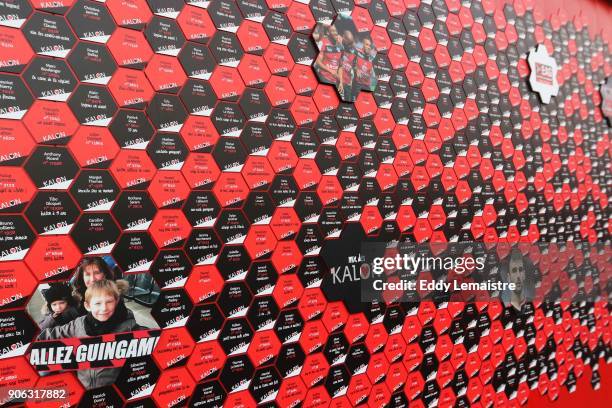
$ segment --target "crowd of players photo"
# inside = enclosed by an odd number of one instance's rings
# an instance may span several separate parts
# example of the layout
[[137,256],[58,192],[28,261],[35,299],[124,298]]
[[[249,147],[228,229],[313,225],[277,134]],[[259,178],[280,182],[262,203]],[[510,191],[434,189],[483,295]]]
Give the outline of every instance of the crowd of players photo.
[[365,90],[373,91],[376,85],[376,77],[373,62],[377,52],[369,33],[358,33],[350,18],[343,18],[339,16],[333,25],[318,24],[313,35],[319,50],[319,54],[315,62],[315,70],[321,81],[336,86],[343,101],[355,102],[360,91]]

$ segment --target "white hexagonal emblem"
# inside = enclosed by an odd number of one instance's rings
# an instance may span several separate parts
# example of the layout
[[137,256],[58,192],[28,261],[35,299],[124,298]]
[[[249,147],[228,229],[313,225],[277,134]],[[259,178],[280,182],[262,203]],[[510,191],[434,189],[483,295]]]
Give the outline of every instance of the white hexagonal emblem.
[[531,51],[528,57],[528,62],[531,69],[531,73],[529,79],[532,89],[540,94],[541,99],[543,103],[548,104],[552,96],[556,96],[558,94],[559,86],[557,79],[557,64],[554,58],[548,55],[545,45],[539,44],[535,51]]

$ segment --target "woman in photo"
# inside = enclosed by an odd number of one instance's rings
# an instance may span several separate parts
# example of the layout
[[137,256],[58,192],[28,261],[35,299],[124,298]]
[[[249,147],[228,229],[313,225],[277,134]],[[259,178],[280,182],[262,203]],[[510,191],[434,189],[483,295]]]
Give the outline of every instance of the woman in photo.
[[[77,268],[76,274],[73,283],[74,288],[72,294],[78,303],[77,309],[80,315],[83,315],[87,313],[83,301],[86,290],[95,282],[105,280],[110,280],[115,281],[116,277],[104,259],[100,257],[91,257],[83,259]],[[122,297],[121,298],[119,307],[126,308]]]

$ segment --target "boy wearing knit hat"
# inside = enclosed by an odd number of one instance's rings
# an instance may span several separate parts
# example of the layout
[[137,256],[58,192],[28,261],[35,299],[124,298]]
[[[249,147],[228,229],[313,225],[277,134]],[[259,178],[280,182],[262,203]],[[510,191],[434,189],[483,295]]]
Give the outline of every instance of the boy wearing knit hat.
[[43,318],[39,323],[40,330],[43,330],[66,324],[79,316],[75,300],[72,296],[72,289],[68,284],[60,283],[51,283],[47,289],[42,290],[42,294],[46,302],[43,306]]

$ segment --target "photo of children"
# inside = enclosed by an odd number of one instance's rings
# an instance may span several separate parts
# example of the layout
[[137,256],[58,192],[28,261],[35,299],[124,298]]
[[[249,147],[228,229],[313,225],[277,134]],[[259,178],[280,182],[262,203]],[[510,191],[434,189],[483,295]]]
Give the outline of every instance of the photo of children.
[[104,334],[127,332],[149,328],[138,324],[132,311],[125,307],[122,297],[127,288],[126,281],[99,280],[92,283],[85,292],[83,304],[87,313],[77,317],[67,323],[42,330],[37,339],[46,340],[64,338],[75,338],[97,336]]
[[377,51],[368,32],[359,32],[350,16],[339,14],[332,25],[326,24],[318,24],[312,34],[319,50],[319,54],[314,65],[315,71],[322,82],[336,86],[342,100],[350,102],[354,102],[362,90],[371,91],[375,89],[377,80],[373,62]]
[[[131,332],[136,330],[155,329],[160,328],[150,314],[151,305],[138,300],[133,294],[143,292],[143,287],[134,287],[135,282],[142,286],[147,279],[146,273],[128,276],[124,279],[117,279],[118,271],[112,259],[106,260],[100,257],[84,258],[79,265],[71,282],[56,282],[40,285],[28,305],[28,312],[38,324],[41,330],[36,340],[49,340],[98,336],[106,334]],[[113,383],[122,369],[121,368],[103,368],[81,369],[76,372],[79,379],[87,389],[97,388]],[[151,290],[159,292],[157,285],[153,285]]]

